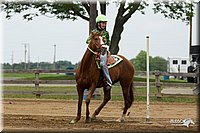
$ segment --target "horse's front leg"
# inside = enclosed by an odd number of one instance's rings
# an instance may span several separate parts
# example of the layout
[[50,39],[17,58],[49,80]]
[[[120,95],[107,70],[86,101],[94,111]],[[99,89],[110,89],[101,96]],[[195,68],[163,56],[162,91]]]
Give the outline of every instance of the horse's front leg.
[[90,88],[89,89],[87,97],[85,103],[86,101],[86,120],[85,121],[86,123],[91,122],[91,120],[89,116],[90,113],[89,108],[90,100],[95,90],[96,86],[95,84],[92,84]]
[[69,124],[74,124],[80,120],[81,116],[81,110],[83,97],[84,91],[84,89],[80,88],[77,87],[78,97],[78,107],[77,114],[76,118],[70,121]]
[[99,114],[102,109],[108,102],[111,98],[110,91],[111,93],[111,89],[107,90],[104,86],[103,90],[104,92],[104,100],[103,101],[97,109],[96,109],[91,118],[93,120],[95,120],[97,115]]

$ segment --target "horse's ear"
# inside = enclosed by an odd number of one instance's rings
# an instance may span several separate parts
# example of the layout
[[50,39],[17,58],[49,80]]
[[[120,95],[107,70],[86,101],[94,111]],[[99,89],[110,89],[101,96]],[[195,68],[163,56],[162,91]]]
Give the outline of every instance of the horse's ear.
[[92,38],[97,35],[99,35],[99,33],[97,32],[91,32],[91,36]]
[[91,32],[91,35],[93,38],[96,33],[95,32]]
[[94,34],[94,32],[91,32],[92,37]]

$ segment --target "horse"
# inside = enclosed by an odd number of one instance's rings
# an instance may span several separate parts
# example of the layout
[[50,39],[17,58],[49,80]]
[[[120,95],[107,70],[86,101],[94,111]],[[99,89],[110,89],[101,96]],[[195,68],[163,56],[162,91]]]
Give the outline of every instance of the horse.
[[[89,43],[85,53],[84,54],[76,72],[76,76],[75,77],[77,85],[76,86],[78,94],[78,107],[77,114],[76,118],[70,121],[71,122],[68,123],[73,124],[79,121],[81,117],[81,110],[84,92],[84,88],[88,88],[88,94],[85,101],[86,105],[86,117],[85,121],[86,123],[91,122],[91,121],[96,119],[96,117],[111,98],[111,89],[107,90],[105,86],[105,82],[102,77],[102,70],[98,69],[96,62],[96,58],[95,58],[101,46],[100,34],[96,33],[91,33],[91,38],[90,43]],[[119,81],[122,89],[124,101],[124,105],[123,112],[121,116],[117,121],[122,122],[126,119],[125,118],[127,111],[131,106],[134,100],[133,81],[134,71],[134,67],[132,63],[123,56],[119,54],[119,56],[124,60],[114,67],[110,68],[109,71],[110,76],[113,83],[113,85],[117,82]],[[95,88],[101,88],[99,87],[103,87],[104,96],[103,101],[99,106],[94,112],[90,118],[90,113],[89,108],[90,100],[95,90]]]

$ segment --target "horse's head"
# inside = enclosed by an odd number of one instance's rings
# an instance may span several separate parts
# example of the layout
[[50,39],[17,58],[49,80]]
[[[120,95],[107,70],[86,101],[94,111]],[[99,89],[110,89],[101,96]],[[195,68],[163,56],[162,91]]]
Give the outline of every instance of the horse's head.
[[91,41],[90,39],[90,44],[89,45],[90,49],[91,49],[95,52],[96,52],[100,49],[102,44],[103,44],[103,39],[100,34],[96,32],[92,32],[91,36],[90,37]]

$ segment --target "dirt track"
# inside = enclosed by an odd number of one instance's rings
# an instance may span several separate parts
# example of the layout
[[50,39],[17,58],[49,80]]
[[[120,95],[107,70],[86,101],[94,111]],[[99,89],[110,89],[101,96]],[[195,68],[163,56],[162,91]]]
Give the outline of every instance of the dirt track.
[[[98,117],[98,121],[90,123],[84,123],[85,115],[85,104],[83,101],[82,112],[82,119],[76,124],[72,125],[68,124],[71,119],[75,118],[77,110],[77,101],[57,100],[49,100],[27,99],[4,99],[3,101],[4,131],[17,131],[21,130],[30,131],[44,131],[53,132],[57,131],[70,132],[84,131],[88,132],[101,131],[115,131],[124,132],[122,131],[141,132],[147,131],[155,132],[184,131],[184,132],[191,131],[197,131],[198,128],[197,123],[197,105],[189,103],[188,104],[172,103],[151,103],[150,110],[151,123],[146,123],[146,103],[134,103],[130,109],[130,115],[126,117],[126,121],[123,123],[119,123],[114,120],[118,119],[122,112],[123,102],[109,102],[104,108],[101,112]],[[186,127],[181,124],[173,124],[170,122],[177,120],[182,120],[186,118],[191,118],[196,124],[189,127]],[[99,104],[100,104],[101,100],[92,100],[90,106],[91,115]]]

